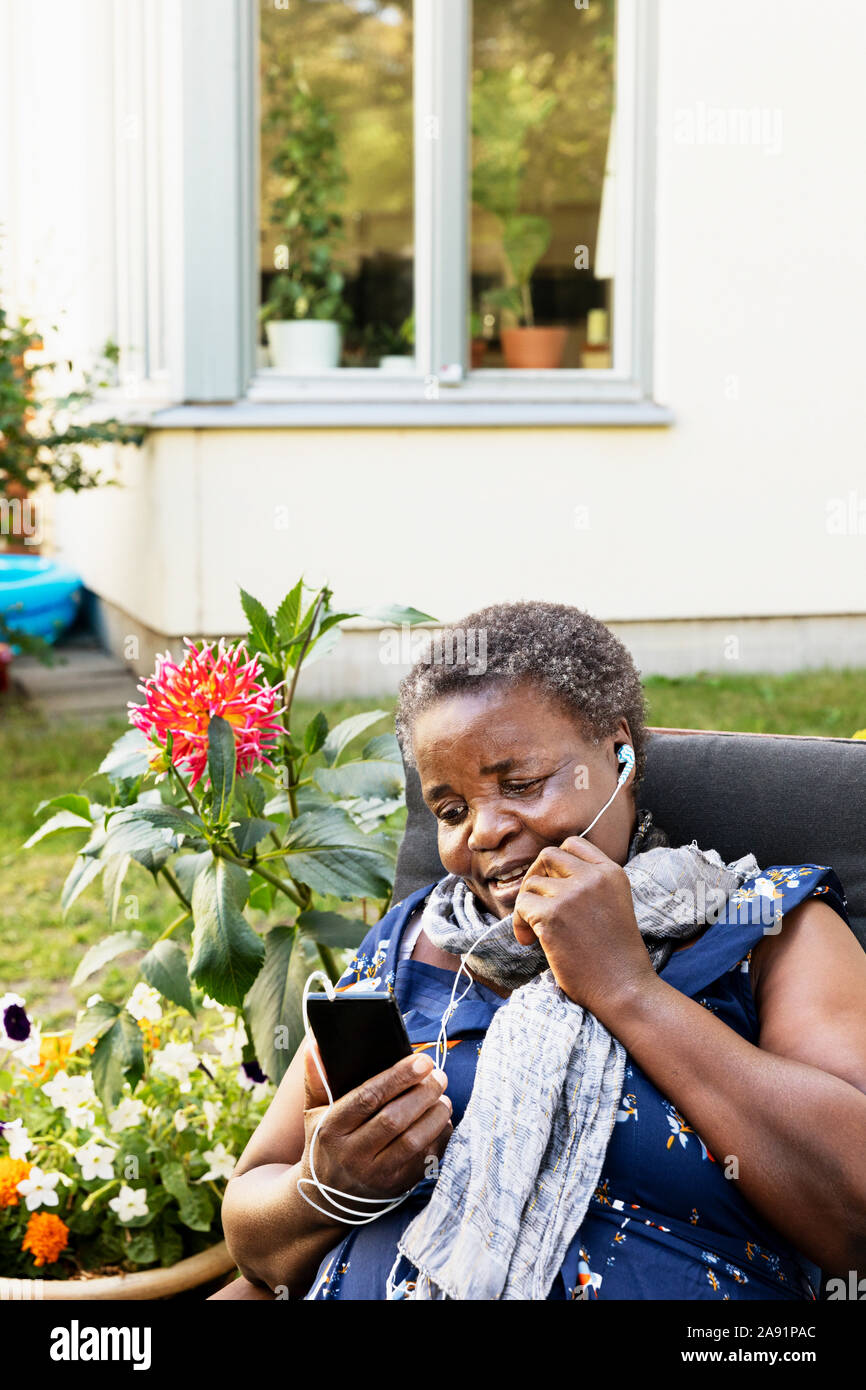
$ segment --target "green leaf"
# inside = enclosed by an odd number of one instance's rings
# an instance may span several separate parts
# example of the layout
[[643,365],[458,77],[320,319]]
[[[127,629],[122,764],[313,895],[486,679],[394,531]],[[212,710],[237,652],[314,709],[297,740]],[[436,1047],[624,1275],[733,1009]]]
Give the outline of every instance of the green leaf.
[[178,1205],[180,1221],[192,1229],[206,1231],[210,1229],[213,1217],[213,1204],[210,1194],[202,1187],[189,1182],[184,1166],[180,1162],[172,1161],[161,1166],[162,1185],[176,1201]]
[[167,1162],[161,1165],[160,1174],[163,1186],[179,1204],[188,1196],[189,1188],[184,1167],[182,1163],[176,1160]]
[[372,737],[362,750],[362,758],[366,759],[390,761],[402,767],[402,756],[396,736],[392,733],[386,733]]
[[405,780],[402,766],[397,766],[392,761],[368,760],[347,763],[335,768],[317,768],[314,774],[317,784],[330,795],[338,798],[377,797],[385,800],[397,797],[402,793]]
[[304,664],[308,666],[328,655],[337,645],[341,638],[341,631],[337,626],[325,631],[320,631],[311,643],[305,655]]
[[103,852],[106,857],[128,853],[138,861],[141,854],[157,854],[165,849],[171,852],[179,847],[179,842],[170,829],[154,826],[138,812],[145,810],[151,811],[157,808],[132,807],[118,812],[107,821],[105,846]]
[[264,787],[257,777],[249,774],[236,778],[235,789],[235,805],[238,809],[239,818],[243,816],[259,817],[263,813],[266,796]]
[[72,812],[90,823],[92,820],[90,802],[87,796],[79,794],[65,794],[48,800],[42,801],[37,807],[34,814],[38,815],[44,810],[54,807]]
[[438,621],[430,615],[410,607],[400,605],[387,604],[370,606],[358,610],[357,616],[395,625],[405,624],[412,625],[423,622],[433,622]]
[[95,1038],[100,1038],[112,1027],[120,1012],[118,1006],[106,1001],[100,1001],[88,1008],[76,1022],[69,1050],[75,1052]]
[[304,980],[308,972],[308,958],[300,947],[300,933],[292,926],[273,926],[265,936],[265,959],[263,967],[244,1004],[244,1013],[261,1067],[272,1082],[279,1084],[304,1035],[301,1001]]
[[146,949],[148,942],[143,933],[136,930],[125,930],[106,937],[89,948],[76,970],[71,983],[74,989],[119,955],[133,950]]
[[323,755],[326,763],[330,766],[338,762],[341,754],[352,740],[367,728],[388,716],[388,711],[374,710],[346,718],[335,726],[328,734],[323,746]]
[[275,896],[277,891],[270,883],[258,878],[252,880],[248,906],[252,909],[266,913],[271,913]]
[[114,924],[118,913],[123,884],[131,859],[127,854],[110,858],[105,864],[103,876],[103,896],[110,924]]
[[185,953],[176,942],[167,939],[157,941],[140,963],[140,970],[146,981],[168,1000],[182,1007],[195,1017],[195,1010],[191,993]]
[[307,725],[304,732],[303,739],[304,749],[310,754],[314,754],[323,746],[328,734],[328,721],[323,712],[319,711]]
[[317,910],[309,910],[300,914],[296,924],[303,934],[309,936],[317,943],[334,949],[354,949],[360,944],[368,930],[368,926],[361,920],[347,918],[337,913]]
[[248,855],[257,844],[269,835],[271,831],[279,828],[275,822],[269,820],[254,818],[249,818],[239,821],[231,827],[231,834],[240,855]]
[[149,770],[149,761],[155,751],[139,729],[131,729],[115,742],[99,767],[98,771],[108,776],[109,780],[113,782],[139,777]]
[[182,854],[177,857],[172,867],[175,876],[187,900],[191,901],[196,878],[213,860],[213,855],[209,849],[201,853],[193,854]]
[[124,1082],[128,1080],[132,1090],[144,1074],[144,1057],[142,1033],[137,1023],[125,1009],[117,1018],[112,1027],[100,1037],[93,1054],[91,1065],[94,1087],[106,1110],[113,1109],[120,1099]]
[[204,828],[201,818],[185,808],[167,804],[153,805],[139,803],[124,809],[112,816],[109,825],[126,824],[139,820],[158,828],[167,828],[184,835],[200,835]]
[[294,879],[325,895],[330,893],[347,900],[358,896],[385,897],[393,877],[393,867],[383,853],[355,825],[344,811],[333,807],[325,811],[304,812],[290,825],[284,847],[288,852],[285,859],[286,868]]
[[321,635],[327,632],[332,628],[342,622],[359,615],[354,612],[328,612],[323,618],[318,629],[319,634]]
[[190,1229],[206,1232],[210,1230],[213,1219],[213,1200],[211,1194],[202,1186],[190,1186],[186,1195],[179,1205],[179,1216],[182,1223]]
[[[156,847],[142,847],[132,852],[133,859],[153,875],[155,882],[161,868],[176,851],[177,847],[177,842],[173,840],[167,844]],[[197,842],[186,841],[191,845]]]
[[242,913],[249,891],[249,881],[245,870],[220,858],[204,868],[195,879],[192,897],[194,923],[192,960],[189,969],[190,977],[211,997],[224,1004],[239,1007],[261,968],[265,950],[263,942],[246,921]]
[[163,1267],[167,1267],[179,1262],[183,1255],[183,1241],[180,1233],[166,1222],[162,1228],[157,1234],[157,1244],[160,1262]]
[[287,645],[296,634],[302,596],[303,581],[301,579],[282,601],[276,611],[274,621],[277,639],[281,646]]
[[159,1258],[156,1239],[154,1233],[149,1229],[143,1229],[135,1232],[127,1244],[126,1251],[127,1258],[137,1265],[146,1265],[155,1263]]
[[242,607],[250,627],[250,631],[254,641],[254,645],[268,652],[272,652],[275,636],[273,624],[263,604],[241,588],[240,593]]
[[285,790],[281,790],[268,800],[264,808],[264,812],[266,816],[270,816],[282,814],[286,815],[290,813],[290,805],[287,792]]
[[23,848],[30,848],[46,837],[64,830],[85,828],[89,831],[93,829],[89,816],[84,816],[67,809],[62,809],[43,823],[25,843]]
[[236,769],[236,754],[235,737],[230,724],[220,716],[213,716],[208,723],[208,769],[212,792],[211,809],[219,825],[227,823],[230,817],[234,792]]
[[103,870],[105,866],[103,861],[98,858],[79,855],[76,859],[65,881],[61,894],[61,909],[64,915],[72,904],[84,890]]
[[503,249],[518,285],[527,285],[535,268],[547,250],[551,239],[552,229],[550,221],[546,218],[534,215],[518,215],[507,218],[503,232]]

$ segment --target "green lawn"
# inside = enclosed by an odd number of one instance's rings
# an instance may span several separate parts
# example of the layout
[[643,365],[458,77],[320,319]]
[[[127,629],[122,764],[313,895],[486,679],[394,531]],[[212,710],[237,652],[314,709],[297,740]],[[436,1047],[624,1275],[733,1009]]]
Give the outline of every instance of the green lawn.
[[[67,984],[87,947],[107,931],[99,886],[88,888],[63,920],[59,908],[59,893],[81,838],[73,832],[52,837],[26,852],[21,847],[38,823],[32,814],[39,801],[78,789],[97,767],[109,744],[127,728],[124,719],[50,724],[20,705],[0,706],[0,764],[3,770],[3,795],[0,807],[0,988],[16,990],[36,1006],[44,1027],[67,1027],[79,1002],[96,988],[107,997],[116,997],[125,988],[123,971],[116,967],[74,995]],[[783,676],[703,676],[675,679],[651,678],[646,683],[651,725],[849,737],[866,725],[866,670],[820,671]],[[149,875],[133,864],[123,889],[139,922],[162,928],[175,916],[174,902],[153,885]],[[387,697],[379,701],[344,701],[324,706],[330,723],[373,706],[391,710],[394,702]],[[298,721],[301,726],[319,706],[297,702]]]

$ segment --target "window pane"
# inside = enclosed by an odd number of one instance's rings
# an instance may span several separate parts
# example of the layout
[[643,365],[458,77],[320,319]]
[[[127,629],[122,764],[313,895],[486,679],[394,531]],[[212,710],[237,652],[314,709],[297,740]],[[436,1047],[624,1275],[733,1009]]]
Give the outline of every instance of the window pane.
[[260,246],[262,346],[270,340],[269,363],[261,346],[262,364],[305,373],[339,365],[379,367],[391,371],[412,370],[413,304],[412,0],[260,0],[261,149]]
[[567,0],[473,0],[472,106],[471,336],[473,367],[605,368],[610,366],[615,223],[613,166],[609,151],[615,92],[615,0],[590,0],[581,7]]

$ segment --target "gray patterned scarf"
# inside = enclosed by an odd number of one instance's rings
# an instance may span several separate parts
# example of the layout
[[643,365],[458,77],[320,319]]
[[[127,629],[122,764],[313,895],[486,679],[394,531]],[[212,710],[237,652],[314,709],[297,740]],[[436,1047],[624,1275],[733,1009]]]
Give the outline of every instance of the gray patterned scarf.
[[[419,1271],[413,1296],[417,1299],[546,1299],[599,1180],[624,1081],[625,1049],[590,1012],[573,1003],[557,985],[540,946],[517,943],[509,915],[482,941],[466,963],[484,978],[514,992],[493,1018],[481,1049],[469,1104],[449,1143],[431,1201],[405,1230],[398,1249]],[[688,940],[719,913],[729,895],[759,868],[752,854],[726,865],[715,850],[701,851],[695,843],[675,849],[661,844],[633,855],[624,867],[632,890],[636,919],[656,971],[661,970],[673,951],[675,939]],[[458,956],[496,919],[482,908],[461,879],[450,874],[438,883],[425,904],[421,927],[435,945]]]

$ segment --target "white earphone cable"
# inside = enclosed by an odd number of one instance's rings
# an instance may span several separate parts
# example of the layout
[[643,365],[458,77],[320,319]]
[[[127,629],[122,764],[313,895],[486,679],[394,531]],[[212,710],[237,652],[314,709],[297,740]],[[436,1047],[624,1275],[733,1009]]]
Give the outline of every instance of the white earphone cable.
[[[328,1098],[328,1107],[315,1126],[309,1149],[310,1177],[297,1179],[298,1192],[306,1203],[322,1214],[334,1218],[335,1212],[322,1207],[303,1191],[303,1186],[312,1186],[320,1196],[345,1215],[336,1218],[346,1225],[358,1226],[370,1223],[399,1206],[415,1191],[415,1187],[395,1198],[367,1198],[339,1190],[321,1182],[315,1169],[315,1150],[320,1127],[335,1103],[318,1055],[318,1050],[313,1048],[313,1059]],[[477,946],[500,923],[498,918],[484,930],[461,956],[448,1004],[443,1014],[435,1046],[437,1068],[444,1071],[447,1058],[447,1025],[460,1003],[471,989],[473,982],[466,963]],[[635,755],[630,745],[626,744],[619,749],[618,758],[624,765],[612,795],[578,838],[586,836],[610,805],[627,779],[635,763]],[[307,1010],[307,1001],[311,984],[318,980],[322,982],[330,1000],[334,998],[334,985],[322,970],[313,971],[305,983],[302,999],[302,1011],[306,1038],[310,1041],[310,1028]],[[367,1206],[377,1206],[382,1209],[366,1214],[337,1200],[342,1198],[351,1203],[362,1203]],[[461,975],[465,970],[468,978],[467,986],[455,1001],[455,996]]]

